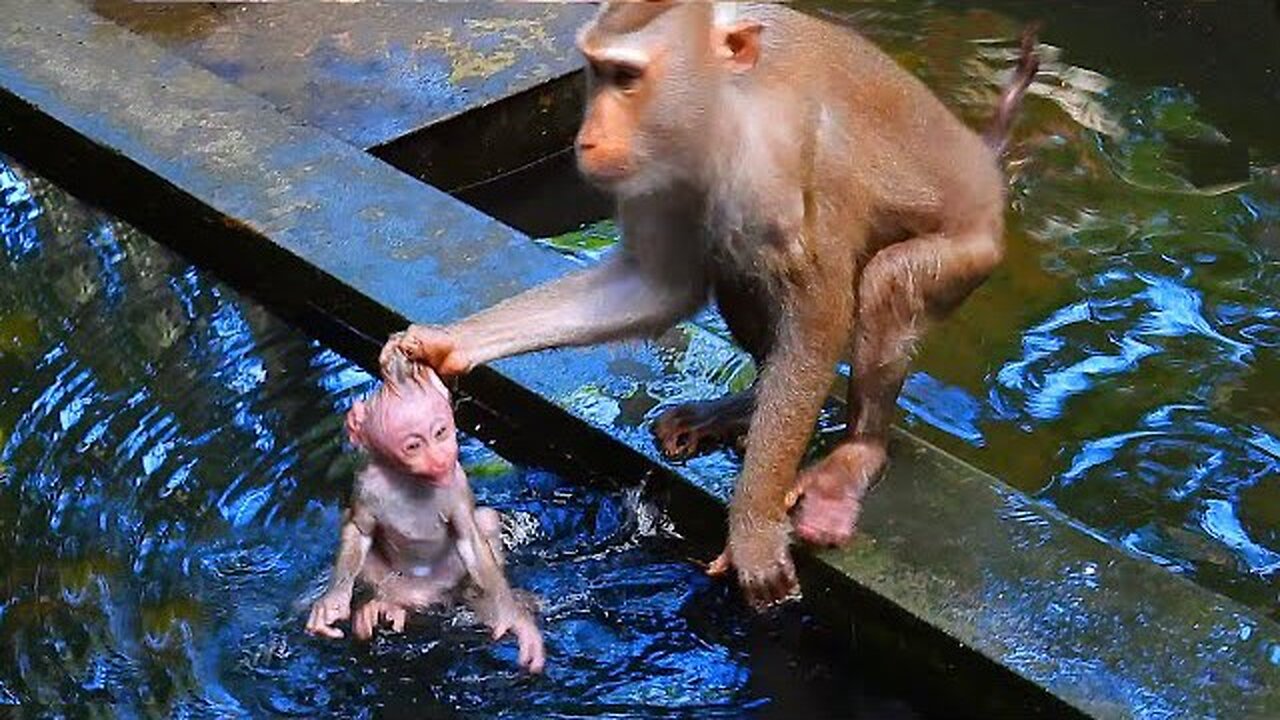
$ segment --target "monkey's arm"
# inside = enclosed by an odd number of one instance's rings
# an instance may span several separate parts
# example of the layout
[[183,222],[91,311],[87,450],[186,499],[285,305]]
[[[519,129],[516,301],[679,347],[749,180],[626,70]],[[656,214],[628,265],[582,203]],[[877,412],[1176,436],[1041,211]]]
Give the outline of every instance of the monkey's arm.
[[696,310],[707,298],[706,282],[700,273],[674,262],[665,270],[653,262],[642,264],[624,248],[601,265],[524,292],[446,328],[412,325],[403,340],[392,340],[387,347],[399,346],[413,359],[427,362],[444,375],[466,372],[474,366],[508,356],[554,347],[590,344],[661,331]]
[[329,594],[340,594],[350,598],[353,592],[355,583],[362,569],[373,542],[374,523],[370,521],[363,522],[362,509],[357,507],[347,511],[344,516],[344,521],[341,531],[340,546],[328,591]]
[[737,568],[740,582],[749,601],[758,607],[786,598],[798,584],[788,547],[790,525],[785,504],[820,410],[834,378],[834,367],[847,343],[852,320],[853,301],[850,284],[844,284],[845,273],[830,266],[824,269],[811,266],[803,275],[805,281],[786,289],[775,344],[759,381],[756,410],[749,428],[744,466],[730,507],[728,557]]
[[560,280],[528,291],[462,321],[455,329],[472,362],[478,364],[502,357],[551,347],[591,344],[663,330],[698,307],[705,300],[705,289],[688,283],[673,283],[646,270],[626,252],[620,252],[600,266],[570,275]]
[[492,629],[493,639],[499,639],[510,631],[515,635],[519,648],[518,662],[532,673],[541,673],[545,662],[545,651],[542,636],[529,612],[519,605],[505,578],[490,543],[480,529],[475,519],[475,500],[460,467],[458,473],[459,486],[449,518],[451,529],[455,537],[455,545],[469,576],[482,593],[469,602],[481,620]]
[[456,550],[471,580],[483,592],[484,621],[497,629],[501,621],[497,616],[517,610],[514,597],[489,543],[476,523],[474,511],[475,504],[474,497],[464,477],[458,480],[459,486],[456,498],[448,512],[450,530],[454,536]]
[[343,638],[343,632],[331,626],[340,621],[349,618],[354,585],[363,567],[372,543],[372,536],[375,524],[371,515],[359,504],[355,503],[352,508],[344,512],[340,535],[340,545],[329,586],[324,595],[313,604],[306,628],[308,633],[333,638]]

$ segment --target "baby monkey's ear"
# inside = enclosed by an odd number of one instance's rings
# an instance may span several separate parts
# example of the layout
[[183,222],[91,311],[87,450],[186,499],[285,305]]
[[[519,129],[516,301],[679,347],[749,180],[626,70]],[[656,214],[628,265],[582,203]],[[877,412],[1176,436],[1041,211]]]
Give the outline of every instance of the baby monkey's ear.
[[364,428],[367,416],[367,404],[362,400],[357,400],[352,406],[346,415],[345,425],[349,441],[358,448],[365,449],[366,445]]

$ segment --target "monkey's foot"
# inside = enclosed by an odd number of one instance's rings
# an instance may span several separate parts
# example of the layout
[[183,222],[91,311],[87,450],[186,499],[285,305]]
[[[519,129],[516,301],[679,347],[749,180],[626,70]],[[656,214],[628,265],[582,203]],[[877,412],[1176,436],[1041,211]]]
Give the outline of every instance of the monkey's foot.
[[748,391],[715,400],[680,405],[662,413],[654,423],[652,429],[664,456],[672,460],[684,460],[711,449],[716,446],[735,442],[747,432],[754,406],[754,393]]
[[859,440],[841,444],[820,462],[804,471],[797,483],[801,498],[792,519],[797,536],[814,545],[837,546],[844,545],[851,539],[860,513],[863,496],[882,472],[887,462],[887,452],[882,444]]
[[711,576],[725,575],[731,568],[736,568],[740,587],[748,603],[758,611],[800,597],[799,583],[789,549],[789,529],[785,520],[778,522],[755,522],[735,529],[731,519],[729,544],[721,554],[707,566],[706,571]]

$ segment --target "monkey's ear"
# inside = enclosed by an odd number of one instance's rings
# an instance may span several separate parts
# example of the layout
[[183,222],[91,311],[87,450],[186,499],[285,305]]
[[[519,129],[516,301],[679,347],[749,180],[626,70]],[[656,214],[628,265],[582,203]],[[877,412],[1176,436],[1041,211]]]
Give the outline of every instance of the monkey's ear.
[[352,406],[346,415],[345,425],[349,441],[358,448],[365,448],[364,435],[364,426],[367,415],[367,404],[363,401],[357,400]]
[[759,59],[761,48],[760,36],[764,28],[763,24],[754,20],[745,20],[728,25],[715,27],[714,47],[718,56],[726,62],[731,71],[738,73],[746,72],[754,68]]

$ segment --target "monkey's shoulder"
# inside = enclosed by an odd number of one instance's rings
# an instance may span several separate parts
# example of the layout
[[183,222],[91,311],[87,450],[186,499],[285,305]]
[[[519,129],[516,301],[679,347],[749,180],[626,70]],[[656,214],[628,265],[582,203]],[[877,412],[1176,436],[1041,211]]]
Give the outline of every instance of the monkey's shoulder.
[[351,495],[352,503],[358,503],[373,498],[379,494],[384,484],[382,473],[378,471],[376,465],[370,461],[365,460],[355,474]]
[[361,469],[356,475],[351,497],[352,506],[377,516],[385,515],[388,509],[416,501],[406,490],[403,481],[371,461]]

